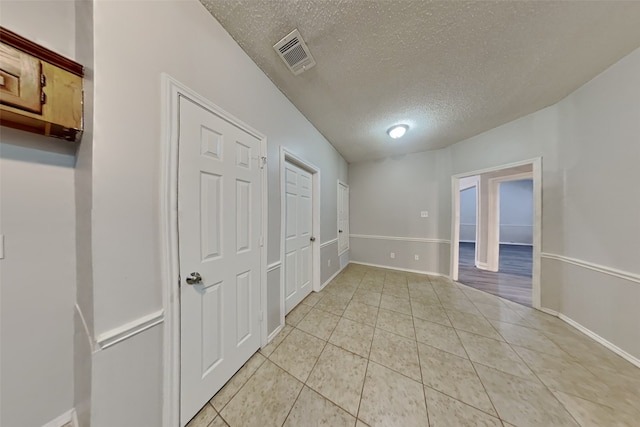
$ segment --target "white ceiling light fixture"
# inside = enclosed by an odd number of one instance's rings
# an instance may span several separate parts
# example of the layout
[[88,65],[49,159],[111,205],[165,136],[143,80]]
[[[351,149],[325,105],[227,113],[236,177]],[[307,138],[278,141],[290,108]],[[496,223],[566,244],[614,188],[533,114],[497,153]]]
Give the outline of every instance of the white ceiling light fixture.
[[388,129],[387,132],[390,137],[394,139],[396,139],[400,138],[405,134],[409,127],[410,126],[403,124],[399,124],[401,125],[395,125]]

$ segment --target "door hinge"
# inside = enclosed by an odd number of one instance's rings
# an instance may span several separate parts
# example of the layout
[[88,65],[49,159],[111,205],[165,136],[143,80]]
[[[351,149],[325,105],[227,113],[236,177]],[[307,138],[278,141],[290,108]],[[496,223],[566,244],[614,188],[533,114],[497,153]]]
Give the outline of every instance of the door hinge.
[[261,322],[264,320],[263,315],[263,311],[260,311],[259,315],[260,321]]
[[182,286],[181,285],[181,277],[179,274],[178,279],[178,287]]
[[44,91],[41,91],[41,95],[40,100],[41,104],[45,104],[47,99],[47,97]]
[[40,80],[41,87],[45,87],[46,85],[46,77],[44,73],[41,73]]
[[259,239],[259,246],[262,247],[263,247],[264,243],[264,237],[261,235]]
[[261,156],[259,157],[260,167],[261,169],[265,169],[264,168],[267,162],[267,157],[263,156]]

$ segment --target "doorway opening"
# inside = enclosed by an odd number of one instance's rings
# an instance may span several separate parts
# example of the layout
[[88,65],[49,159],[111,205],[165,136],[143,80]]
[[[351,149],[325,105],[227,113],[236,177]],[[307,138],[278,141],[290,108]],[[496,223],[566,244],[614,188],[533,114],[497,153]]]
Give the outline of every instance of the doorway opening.
[[537,159],[453,176],[453,218],[452,225],[453,229],[451,278],[459,282],[527,306],[540,307],[539,269],[540,261],[540,245],[541,169],[541,159]]

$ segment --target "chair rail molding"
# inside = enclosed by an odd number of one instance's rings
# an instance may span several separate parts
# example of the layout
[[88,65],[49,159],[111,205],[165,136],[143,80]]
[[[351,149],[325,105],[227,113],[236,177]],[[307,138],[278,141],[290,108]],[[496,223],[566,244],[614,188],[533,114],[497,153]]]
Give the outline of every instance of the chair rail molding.
[[277,269],[281,267],[281,261],[279,260],[277,261],[272,263],[268,265],[267,266],[267,273],[268,273]]
[[323,243],[321,243],[320,248],[324,248],[325,247],[334,244],[338,242],[338,238],[336,236],[336,238],[329,240]]
[[429,238],[413,237],[389,236],[375,235],[350,234],[350,238],[368,239],[381,240],[400,241],[411,242],[434,243],[450,244],[452,242],[450,240],[446,239]]
[[102,333],[96,337],[96,350],[103,350],[145,331],[163,322],[164,320],[164,309],[161,309],[148,314],[115,328]]
[[556,260],[601,273],[607,275],[616,277],[640,284],[640,275],[594,263],[557,254],[543,252],[541,255],[542,258]]

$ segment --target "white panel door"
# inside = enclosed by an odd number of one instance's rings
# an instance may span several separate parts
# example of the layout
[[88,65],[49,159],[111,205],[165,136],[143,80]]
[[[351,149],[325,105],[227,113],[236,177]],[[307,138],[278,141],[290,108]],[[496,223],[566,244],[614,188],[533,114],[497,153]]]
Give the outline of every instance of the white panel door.
[[340,254],[349,249],[349,189],[347,185],[339,182],[338,185],[338,250],[339,254]]
[[312,291],[312,260],[313,248],[312,244],[315,239],[312,234],[313,230],[312,217],[313,196],[312,187],[312,174],[288,162],[285,162],[285,257],[284,261],[285,283],[285,313],[289,312],[305,298]]
[[210,398],[218,391],[260,346],[261,217],[261,201],[260,140],[217,115],[186,99],[181,97],[179,121],[179,160],[178,215],[181,286],[181,425],[185,425]]

